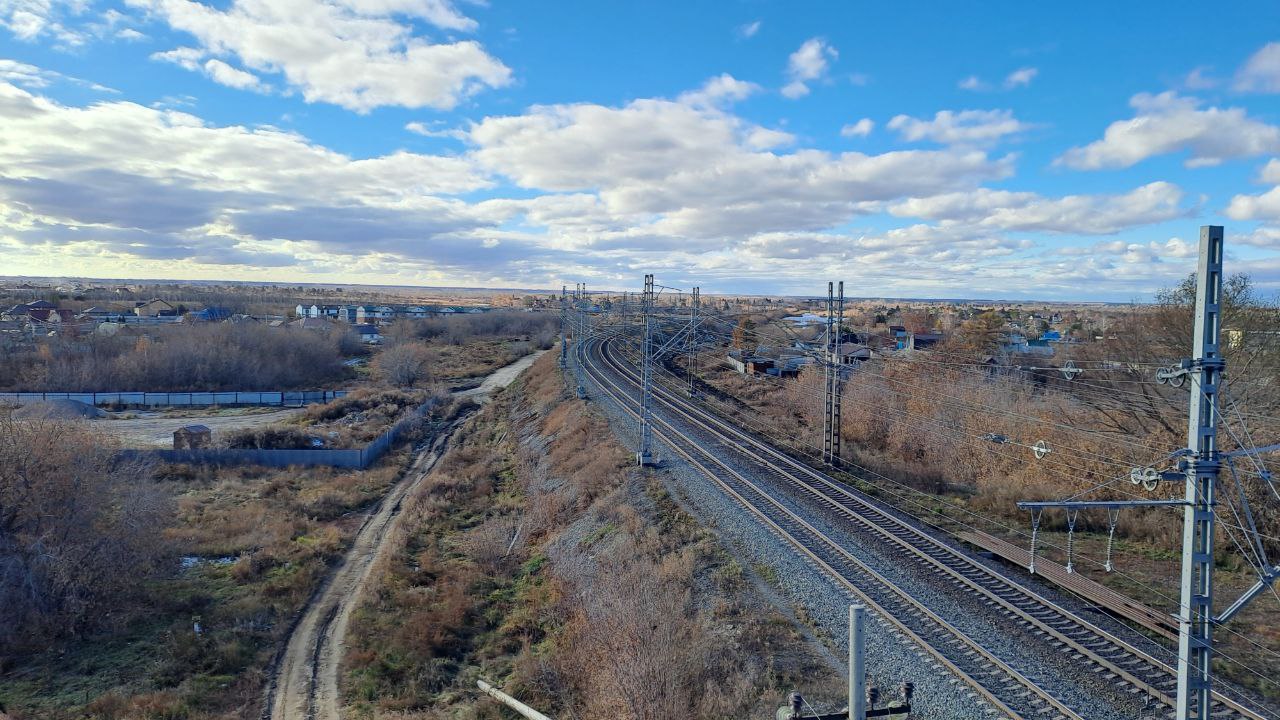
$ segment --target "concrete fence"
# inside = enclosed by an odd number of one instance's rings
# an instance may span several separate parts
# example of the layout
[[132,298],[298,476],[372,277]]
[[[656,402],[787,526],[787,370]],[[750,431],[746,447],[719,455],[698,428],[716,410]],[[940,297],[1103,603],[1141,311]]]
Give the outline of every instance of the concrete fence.
[[58,392],[36,393],[0,392],[0,404],[20,405],[57,400],[73,400],[92,405],[181,406],[238,405],[297,407],[309,404],[324,403],[346,395],[349,391],[339,390],[319,390],[315,391],[242,392],[238,391],[212,392]]
[[170,449],[151,449],[126,450],[119,453],[122,459],[152,459],[173,463],[224,465],[261,465],[273,467],[304,466],[326,466],[359,469],[366,468],[388,451],[391,447],[410,427],[433,409],[437,403],[430,400],[416,408],[363,448],[343,449],[244,449],[211,448],[174,450]]

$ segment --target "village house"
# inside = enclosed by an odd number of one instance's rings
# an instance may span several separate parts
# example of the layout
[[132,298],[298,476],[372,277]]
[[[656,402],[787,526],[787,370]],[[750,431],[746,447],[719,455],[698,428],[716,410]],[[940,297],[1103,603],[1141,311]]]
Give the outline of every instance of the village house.
[[173,305],[161,299],[152,299],[145,301],[140,301],[136,303],[133,309],[133,313],[139,317],[165,317],[176,316],[177,312]]

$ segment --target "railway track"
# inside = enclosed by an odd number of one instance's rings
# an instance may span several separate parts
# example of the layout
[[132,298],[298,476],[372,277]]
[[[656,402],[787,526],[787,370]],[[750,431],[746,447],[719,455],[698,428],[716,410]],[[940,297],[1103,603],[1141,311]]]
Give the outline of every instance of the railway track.
[[[911,523],[894,512],[733,425],[655,384],[653,398],[689,428],[684,430],[655,413],[660,438],[715,481],[780,536],[851,588],[848,578],[873,578],[874,588],[851,589],[881,611],[881,617],[905,620],[907,634],[934,655],[961,662],[951,668],[1004,713],[1025,717],[1086,717],[1087,708],[1071,707],[1043,685],[1062,687],[1062,678],[1040,678],[1034,668],[1016,668],[969,637],[856,558],[760,486],[717,457],[710,447],[725,447],[757,464],[775,487],[785,487],[829,511],[856,533],[884,544],[916,568],[940,579],[983,611],[1079,662],[1100,682],[1115,688],[1117,697],[1131,694],[1155,705],[1143,711],[1143,717],[1172,717],[1177,671],[1167,663],[1027,587],[1013,581]],[[634,413],[637,374],[617,358],[610,339],[579,347],[587,373],[627,411]],[[1212,712],[1214,718],[1262,720],[1271,717],[1218,692]],[[924,636],[946,638],[935,650],[920,638]],[[626,388],[608,374],[625,379]]]

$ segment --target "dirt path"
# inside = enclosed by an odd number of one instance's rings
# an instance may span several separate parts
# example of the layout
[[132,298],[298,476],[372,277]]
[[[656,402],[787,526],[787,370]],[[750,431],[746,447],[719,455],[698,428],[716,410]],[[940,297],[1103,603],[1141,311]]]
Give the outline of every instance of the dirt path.
[[535,362],[547,350],[540,350],[524,357],[491,373],[478,387],[454,393],[459,397],[471,397],[482,401],[494,390],[506,387],[521,373]]
[[[344,652],[346,628],[363,586],[384,549],[384,542],[398,522],[403,501],[430,472],[444,451],[459,419],[416,457],[412,466],[381,501],[372,515],[362,524],[351,547],[335,571],[308,604],[301,619],[293,629],[276,666],[268,689],[262,717],[266,720],[341,720],[338,686],[340,664]],[[458,394],[482,400],[489,393],[509,384],[536,359],[538,352],[494,372],[479,389]]]

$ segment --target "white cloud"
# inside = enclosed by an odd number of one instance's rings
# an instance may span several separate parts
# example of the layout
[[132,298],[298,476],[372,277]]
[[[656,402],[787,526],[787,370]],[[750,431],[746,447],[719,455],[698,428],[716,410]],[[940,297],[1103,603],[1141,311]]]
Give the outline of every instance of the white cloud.
[[782,90],[783,96],[794,99],[807,95],[810,91],[807,83],[822,78],[828,71],[830,61],[838,58],[838,52],[822,39],[814,37],[806,41],[794,52],[789,57],[787,75],[790,81]]
[[448,195],[487,187],[491,182],[464,159],[401,152],[358,160],[310,143],[299,135],[268,128],[216,127],[186,113],[153,109],[126,102],[104,102],[81,108],[63,106],[6,83],[0,85],[0,182],[0,241],[25,245],[53,243],[53,250],[156,260],[240,264],[258,257],[255,247],[272,249],[260,258],[263,264],[278,263],[281,247],[306,255],[340,258],[373,254],[469,268],[485,262],[507,263],[512,253],[532,252],[518,243],[505,243],[500,251],[480,252],[483,231],[502,221]]
[[761,87],[756,83],[738,80],[727,73],[711,78],[698,90],[682,94],[679,98],[680,101],[691,105],[713,107],[742,100],[760,91]]
[[90,0],[2,0],[0,4],[0,27],[4,27],[18,39],[31,42],[46,36],[53,38],[59,47],[75,47],[83,44],[89,38],[85,32],[67,26],[66,21],[84,13],[90,4]]
[[960,80],[957,84],[958,88],[971,91],[980,91],[989,89],[989,86],[976,75],[970,75]]
[[1218,79],[1211,77],[1208,73],[1210,68],[1202,67],[1196,67],[1186,75],[1183,81],[1183,86],[1190,90],[1202,90],[1211,89],[1217,87],[1220,83]]
[[1235,78],[1234,85],[1237,90],[1273,93],[1280,92],[1280,42],[1273,42],[1264,46],[1248,59],[1244,65],[1237,71]]
[[429,123],[425,123],[418,121],[411,121],[405,125],[405,129],[410,132],[427,137],[443,137],[455,139],[466,139],[467,133],[463,130],[447,127],[444,121],[437,121]]
[[786,155],[767,150],[759,140],[763,129],[723,112],[664,100],[636,100],[619,109],[589,104],[536,107],[525,115],[487,118],[472,127],[473,156],[488,169],[505,176],[521,187],[556,192],[595,192],[599,197],[604,215],[612,226],[669,238],[721,240],[772,230],[826,228],[872,210],[879,201],[971,187],[984,180],[1008,176],[1011,160],[994,160],[978,151],[914,151],[867,155],[856,153],[833,154],[805,148]]
[[739,26],[736,30],[737,34],[743,38],[753,38],[758,32],[762,25],[762,21],[758,20]]
[[980,145],[992,143],[1005,137],[1026,131],[1033,126],[1015,119],[1011,110],[964,110],[959,112],[944,110],[936,113],[932,120],[923,120],[904,115],[897,115],[888,122],[887,127],[898,132],[906,141],[928,140],[943,144],[961,144]]
[[905,200],[891,205],[888,210],[892,215],[962,223],[983,228],[1010,231],[1032,231],[1068,234],[1112,234],[1129,228],[1176,219],[1187,215],[1188,211],[1181,206],[1184,195],[1181,189],[1169,182],[1154,182],[1121,195],[1070,195],[1059,198],[1047,198],[1031,192],[1012,192],[985,188]]
[[0,79],[18,85],[29,88],[44,88],[63,77],[60,73],[44,70],[38,67],[8,59],[0,59]]
[[847,124],[841,128],[840,133],[842,137],[866,137],[873,131],[875,123],[869,118],[862,118],[855,123]]
[[510,83],[510,70],[473,40],[433,43],[414,33],[414,26],[404,19],[422,21],[447,30],[470,31],[476,23],[460,14],[445,0],[298,0],[287,5],[256,0],[235,0],[224,10],[189,0],[126,0],[131,5],[143,8],[163,19],[173,28],[193,35],[199,42],[201,56],[236,57],[244,68],[261,73],[280,73],[288,85],[299,90],[308,102],[327,102],[363,113],[380,106],[449,109],[486,87],[499,88]]
[[215,58],[207,60],[202,67],[207,75],[217,83],[237,89],[264,92],[268,89],[257,76],[229,65],[222,61]]
[[145,40],[148,36],[138,30],[131,28],[123,28],[115,33],[116,38],[132,42],[137,41]]
[[169,62],[193,71],[200,69],[200,62],[205,56],[205,51],[196,48],[186,47],[181,47],[170,50],[151,54],[150,59],[157,61]]
[[1024,67],[1016,70],[1009,74],[1003,81],[1003,86],[1007,89],[1028,86],[1037,75],[1039,71],[1034,67]]
[[91,82],[9,59],[0,58],[0,81],[9,82],[30,89],[39,89],[47,87],[56,82],[67,82],[89,88],[96,91],[108,93],[117,93],[116,90]]
[[1129,103],[1137,112],[1132,119],[1113,122],[1106,130],[1102,139],[1085,146],[1070,149],[1054,162],[1071,168],[1090,170],[1131,166],[1150,157],[1182,151],[1188,151],[1187,167],[1214,166],[1229,159],[1280,152],[1280,129],[1249,117],[1243,108],[1200,108],[1201,101],[1168,91],[1157,95],[1143,93],[1134,96]]

